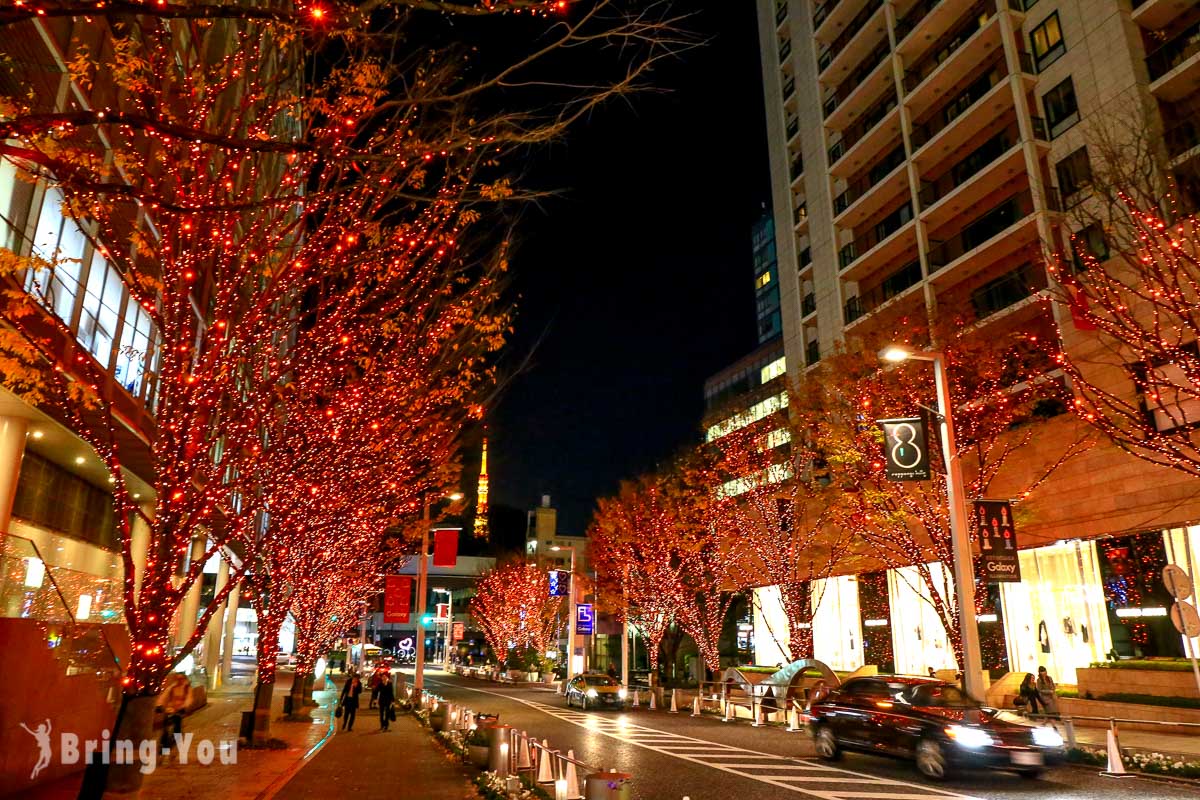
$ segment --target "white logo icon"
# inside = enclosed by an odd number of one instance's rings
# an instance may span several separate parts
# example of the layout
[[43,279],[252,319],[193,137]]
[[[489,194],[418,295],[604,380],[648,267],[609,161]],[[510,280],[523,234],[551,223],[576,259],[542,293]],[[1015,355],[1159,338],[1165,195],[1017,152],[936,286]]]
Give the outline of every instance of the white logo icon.
[[[893,428],[892,433],[895,443],[891,450],[892,459],[894,464],[903,469],[913,469],[919,464],[922,457],[921,449],[916,445],[917,432],[910,423],[900,423]],[[902,430],[906,435],[902,436]]]
[[23,723],[19,723],[23,729],[36,739],[39,750],[39,757],[30,775],[30,780],[34,779],[50,762],[52,754],[50,737],[51,727],[50,719],[46,719],[44,723],[38,725],[36,730],[31,729]]

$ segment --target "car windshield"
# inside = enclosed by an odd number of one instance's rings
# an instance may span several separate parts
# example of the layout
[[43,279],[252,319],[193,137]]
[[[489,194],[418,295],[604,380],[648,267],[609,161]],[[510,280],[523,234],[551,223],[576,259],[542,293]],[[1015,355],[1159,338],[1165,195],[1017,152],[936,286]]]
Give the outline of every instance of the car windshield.
[[609,687],[618,685],[614,680],[606,676],[587,676],[582,679],[586,685],[592,687]]
[[911,688],[909,695],[909,701],[913,706],[968,709],[979,708],[979,704],[966,695],[959,687],[947,684],[938,684],[934,685],[921,685]]

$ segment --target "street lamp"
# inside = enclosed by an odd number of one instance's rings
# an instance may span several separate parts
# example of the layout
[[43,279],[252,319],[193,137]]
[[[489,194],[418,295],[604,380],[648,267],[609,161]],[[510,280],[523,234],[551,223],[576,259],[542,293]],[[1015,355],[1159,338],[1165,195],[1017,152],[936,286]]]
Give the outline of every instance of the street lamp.
[[880,351],[878,356],[886,362],[899,363],[910,359],[933,362],[943,453],[947,474],[947,492],[950,520],[953,564],[963,655],[963,689],[973,698],[982,699],[985,693],[982,683],[982,662],[975,609],[974,574],[971,542],[968,533],[962,470],[954,438],[952,411],[944,354],[937,351],[918,351],[905,345],[893,344]]
[[[413,704],[419,703],[423,691],[425,654],[425,621],[427,585],[429,536],[431,521],[431,505],[428,495],[424,501],[422,520],[422,540],[418,568],[418,584],[417,641],[415,671],[413,687]],[[456,503],[463,498],[463,494],[456,492],[444,497]]]
[[[569,583],[570,605],[570,617],[568,623],[568,653],[566,679],[569,680],[574,666],[575,648],[576,589],[575,580],[575,558],[576,552],[574,546],[566,546],[552,545],[549,549],[556,552],[570,551],[570,578]],[[583,672],[581,660],[581,668],[578,672]]]

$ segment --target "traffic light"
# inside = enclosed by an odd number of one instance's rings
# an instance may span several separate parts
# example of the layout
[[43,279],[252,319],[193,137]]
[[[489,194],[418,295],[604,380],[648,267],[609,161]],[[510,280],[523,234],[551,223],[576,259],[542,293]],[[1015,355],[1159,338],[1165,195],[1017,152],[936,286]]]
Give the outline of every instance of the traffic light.
[[425,613],[421,618],[421,624],[427,627],[432,625],[434,621],[434,615],[429,613]]

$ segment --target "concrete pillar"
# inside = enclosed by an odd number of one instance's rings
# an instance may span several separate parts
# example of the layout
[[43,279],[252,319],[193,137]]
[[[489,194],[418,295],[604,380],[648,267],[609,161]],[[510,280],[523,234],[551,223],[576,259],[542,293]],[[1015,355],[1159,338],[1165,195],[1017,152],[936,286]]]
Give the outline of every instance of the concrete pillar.
[[237,612],[239,607],[240,599],[240,580],[239,584],[232,589],[226,603],[224,628],[221,639],[221,664],[219,673],[222,684],[230,679],[231,673]]
[[[191,587],[180,606],[178,630],[176,645],[181,646],[185,645],[194,633],[199,606],[202,583],[202,578],[198,578]],[[207,544],[207,539],[203,536],[192,539],[187,569],[191,569],[192,564],[203,559]]]
[[[218,668],[220,647],[224,631],[224,615],[228,602],[222,603],[210,621],[208,628],[205,633],[203,659],[210,690],[218,688],[221,682],[221,678]],[[220,563],[216,580],[214,596],[219,594],[227,584],[230,570],[228,561],[223,558]]]
[[23,418],[5,416],[0,418],[0,532],[8,534],[13,504],[15,498],[28,429],[29,421]]

